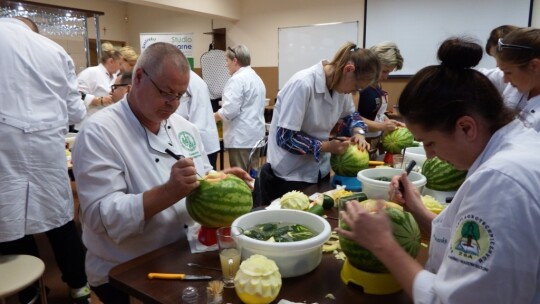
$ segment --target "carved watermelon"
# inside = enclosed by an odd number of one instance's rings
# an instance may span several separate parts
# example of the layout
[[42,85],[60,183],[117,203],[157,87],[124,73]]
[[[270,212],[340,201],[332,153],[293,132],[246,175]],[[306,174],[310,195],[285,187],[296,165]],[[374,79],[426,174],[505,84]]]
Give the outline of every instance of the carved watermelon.
[[[420,230],[412,215],[408,212],[404,212],[402,207],[392,202],[385,202],[386,206],[384,210],[391,220],[394,236],[397,241],[406,252],[413,257],[416,257],[420,248]],[[360,246],[355,242],[340,235],[339,239],[342,250],[345,254],[350,264],[359,269],[373,273],[384,273],[388,272],[385,266],[369,251]],[[376,210],[377,201],[369,199],[359,203],[369,210]],[[342,221],[340,221],[340,227],[349,231],[349,227]]]

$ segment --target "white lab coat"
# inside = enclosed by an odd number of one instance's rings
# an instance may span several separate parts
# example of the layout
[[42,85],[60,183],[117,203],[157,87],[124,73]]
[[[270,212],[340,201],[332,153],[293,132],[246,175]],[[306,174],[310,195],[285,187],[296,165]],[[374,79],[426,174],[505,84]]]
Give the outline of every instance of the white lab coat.
[[0,153],[0,242],[12,241],[27,235],[43,232],[62,226],[73,218],[73,201],[69,178],[65,153],[65,137],[68,124],[78,122],[84,117],[86,111],[76,87],[76,76],[73,61],[63,48],[51,40],[34,32],[23,22],[10,18],[0,18],[0,66],[3,71],[0,75],[0,132],[1,136]]
[[121,101],[104,109],[92,116],[78,134],[73,150],[73,167],[80,201],[83,232],[83,241],[87,248],[86,269],[89,283],[94,287],[107,282],[109,270],[114,266],[185,237],[185,226],[193,223],[185,208],[185,198],[145,221],[142,203],[143,193],[168,181],[171,168],[176,160],[164,152],[167,147],[177,154],[193,158],[198,172],[201,176],[211,169],[197,129],[193,124],[176,114],[172,114],[156,135],[144,128],[134,115],[125,97]]
[[489,69],[485,68],[478,68],[478,71],[485,75],[493,84],[499,92],[502,95],[504,91],[509,84],[504,81],[504,72],[497,67]]
[[201,135],[206,152],[210,154],[220,150],[219,136],[214,118],[207,84],[203,79],[191,70],[190,75],[190,80],[187,92],[191,93],[191,98],[187,97],[182,97],[180,100],[180,105],[177,110],[176,113],[180,115],[197,126]]
[[267,156],[275,175],[287,180],[316,183],[320,172],[321,176],[326,176],[330,171],[330,153],[321,152],[320,159],[318,163],[312,154],[306,155],[299,155],[293,154],[278,146],[276,139],[277,128],[279,127],[297,131],[301,131],[320,140],[328,140],[331,131],[339,119],[351,114],[355,111],[351,94],[343,94],[335,92],[331,96],[326,85],[326,80],[323,68],[323,61],[309,68],[296,73],[291,78],[278,93],[277,102],[274,107],[273,116],[269,133]]
[[265,134],[265,126],[264,113],[266,90],[263,81],[250,66],[240,68],[235,72],[227,82],[223,90],[222,107],[217,112],[223,121],[223,139],[225,148],[252,148]]
[[467,178],[456,194],[451,204],[433,221],[429,257],[426,268],[416,276],[413,286],[414,303],[455,303],[464,304],[488,303],[493,304],[524,303],[540,303],[540,233],[540,197],[537,192],[540,181],[540,166],[538,166],[538,152],[540,148],[540,135],[531,129],[524,127],[521,121],[516,120],[495,133],[484,150],[475,161],[469,170]]
[[[85,120],[98,111],[106,107],[101,105],[92,105],[90,104],[95,97],[108,96],[111,89],[111,85],[114,84],[116,77],[116,73],[109,76],[108,72],[104,65],[100,63],[100,65],[89,67],[81,71],[77,77],[78,86],[78,90],[86,94],[84,101],[87,108],[87,115]],[[82,123],[76,127],[81,127],[83,123]]]
[[529,126],[537,131],[540,131],[540,95],[538,95],[529,99],[528,93],[523,93],[519,92],[516,88],[510,85],[505,91],[504,94],[505,102],[511,106],[511,108],[516,109],[520,112],[520,119],[526,121]]

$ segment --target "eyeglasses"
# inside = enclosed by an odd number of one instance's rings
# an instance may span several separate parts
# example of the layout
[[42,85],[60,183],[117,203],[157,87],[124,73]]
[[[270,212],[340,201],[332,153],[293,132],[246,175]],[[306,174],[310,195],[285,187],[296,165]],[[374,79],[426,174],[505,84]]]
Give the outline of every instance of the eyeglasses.
[[111,92],[114,92],[117,88],[131,85],[129,84],[115,84],[110,86],[111,90]]
[[227,49],[232,52],[235,58],[237,57],[237,55],[235,51],[233,51],[235,50],[230,47],[227,48]]
[[142,70],[145,75],[146,75],[153,85],[158,91],[162,98],[167,102],[171,102],[175,100],[178,100],[186,93],[182,94],[176,94],[168,92],[162,91],[143,68]]
[[497,47],[497,51],[501,51],[505,48],[515,49],[520,50],[537,51],[535,48],[528,46],[519,45],[513,44],[509,44],[503,43],[502,38],[499,38],[498,41]]

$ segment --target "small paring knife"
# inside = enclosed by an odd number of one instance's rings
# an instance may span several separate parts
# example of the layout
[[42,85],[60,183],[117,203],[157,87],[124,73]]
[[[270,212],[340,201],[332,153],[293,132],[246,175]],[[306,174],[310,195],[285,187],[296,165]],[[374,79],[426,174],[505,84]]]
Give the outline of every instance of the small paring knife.
[[178,280],[176,279],[185,280],[211,280],[212,278],[211,276],[203,275],[190,275],[174,273],[148,273],[148,278],[151,279],[169,279]]
[[[412,160],[408,165],[406,169],[405,170],[407,175],[409,175],[409,174],[412,170],[416,164],[416,161]],[[399,185],[399,190],[401,193],[404,198],[404,187],[402,182],[400,180]]]

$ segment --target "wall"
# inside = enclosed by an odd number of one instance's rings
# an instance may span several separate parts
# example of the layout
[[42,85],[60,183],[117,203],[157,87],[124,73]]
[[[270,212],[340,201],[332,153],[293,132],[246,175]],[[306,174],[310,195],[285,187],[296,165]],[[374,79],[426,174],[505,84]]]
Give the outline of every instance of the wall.
[[[359,20],[359,41],[363,41],[363,30],[364,0],[337,0],[333,1],[319,0],[283,0],[263,1],[241,0],[241,17],[239,21],[234,22],[197,15],[188,15],[173,11],[110,0],[38,0],[38,2],[101,11],[106,13],[100,20],[102,40],[110,39],[125,41],[139,50],[139,32],[181,32],[194,34],[194,53],[196,72],[200,69],[200,56],[208,50],[208,46],[211,41],[211,36],[203,33],[211,31],[213,22],[213,28],[227,28],[227,45],[245,44],[250,48],[252,55],[252,66],[261,76],[267,87],[267,97],[273,99],[277,93],[278,83],[277,67],[278,63],[278,28],[333,22],[354,21]],[[396,78],[387,81],[383,85],[389,92],[391,104],[395,102],[408,79]],[[540,7],[534,7],[532,26],[540,27]],[[90,38],[96,37],[93,28],[90,32]],[[124,16],[128,16],[128,23],[124,21]],[[107,28],[106,34],[103,33],[103,27]]]

